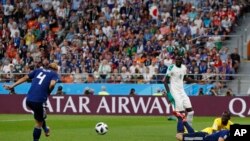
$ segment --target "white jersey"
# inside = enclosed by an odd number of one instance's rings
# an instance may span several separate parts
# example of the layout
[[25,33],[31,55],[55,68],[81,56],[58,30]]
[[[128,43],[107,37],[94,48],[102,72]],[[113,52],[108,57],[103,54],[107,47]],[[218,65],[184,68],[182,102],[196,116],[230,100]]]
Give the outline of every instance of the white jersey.
[[187,70],[186,66],[182,64],[181,67],[177,67],[176,65],[170,65],[168,68],[166,75],[170,77],[170,91],[172,95],[181,95],[185,94],[186,95],[184,88],[184,84],[183,80]]

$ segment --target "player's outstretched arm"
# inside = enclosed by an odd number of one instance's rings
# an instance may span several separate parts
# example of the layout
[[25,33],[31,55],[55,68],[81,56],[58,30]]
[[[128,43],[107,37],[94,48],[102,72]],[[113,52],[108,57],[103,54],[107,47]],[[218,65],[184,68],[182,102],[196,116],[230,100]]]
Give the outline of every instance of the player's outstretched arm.
[[202,80],[196,80],[191,78],[186,75],[184,77],[184,81],[190,82],[193,83],[202,83],[202,84],[206,81]]
[[4,85],[4,87],[6,90],[10,90],[19,85],[20,84],[24,83],[25,82],[30,78],[28,77],[30,76],[26,75],[25,76],[16,81],[14,84],[10,85]]

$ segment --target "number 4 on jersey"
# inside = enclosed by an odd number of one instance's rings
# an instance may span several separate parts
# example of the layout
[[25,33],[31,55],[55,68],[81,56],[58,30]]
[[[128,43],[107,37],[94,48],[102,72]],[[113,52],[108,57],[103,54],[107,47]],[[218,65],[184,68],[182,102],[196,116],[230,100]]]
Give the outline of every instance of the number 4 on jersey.
[[37,84],[41,85],[46,76],[47,75],[42,73],[44,72],[40,72],[37,76],[36,78],[40,79],[39,83]]

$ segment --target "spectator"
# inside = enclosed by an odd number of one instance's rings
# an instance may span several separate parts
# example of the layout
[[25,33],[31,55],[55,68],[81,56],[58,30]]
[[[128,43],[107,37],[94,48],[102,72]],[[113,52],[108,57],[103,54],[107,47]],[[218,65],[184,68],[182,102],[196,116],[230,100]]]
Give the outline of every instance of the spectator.
[[[188,27],[188,22],[186,21],[185,20],[183,26],[181,26],[180,30],[180,34],[184,36],[190,36],[191,34],[191,30],[189,26]],[[187,19],[186,18],[186,20],[187,20]]]
[[228,53],[229,49],[226,47],[222,47],[219,52],[221,60],[224,61],[226,61],[228,57],[229,54]]
[[132,76],[131,74],[131,78],[130,82],[133,83],[143,83],[144,82],[144,78],[142,74],[140,72],[138,68],[137,69],[136,67],[135,72]]
[[213,87],[211,88],[209,94],[210,92],[210,95],[214,96],[218,96],[218,95],[215,88]]
[[10,90],[9,93],[11,95],[15,95],[16,93],[14,88]]
[[202,60],[199,67],[199,72],[202,74],[207,72],[207,62],[204,60]]
[[[84,75],[86,75],[86,74],[82,74],[81,75],[80,70],[78,67],[74,70],[76,70],[74,74],[73,75],[74,83],[80,83],[85,81],[86,79],[86,77],[83,78]],[[85,73],[87,72],[82,72]]]
[[199,96],[200,96],[204,95],[203,88],[199,88],[198,95]]
[[213,72],[212,68],[208,68],[205,74],[204,72],[202,75],[202,80],[208,81],[208,82],[212,84],[215,80],[215,76],[216,77]]
[[[22,73],[27,66],[31,65],[35,67],[41,67],[42,60],[47,59],[51,62],[57,61],[60,66],[60,73],[67,73],[73,76],[78,67],[80,73],[94,73],[85,75],[89,78],[87,82],[107,82],[116,68],[120,74],[122,67],[126,67],[121,75],[122,82],[128,82],[134,75],[136,67],[143,76],[145,66],[149,67],[151,76],[155,76],[155,68],[159,68],[158,73],[164,73],[165,67],[171,65],[175,55],[185,55],[185,62],[189,69],[189,73],[194,73],[194,68],[199,67],[201,73],[206,73],[206,69],[200,68],[202,60],[206,60],[207,68],[212,67],[218,69],[222,65],[222,61],[229,63],[228,52],[221,55],[220,49],[224,40],[221,35],[228,34],[232,31],[233,27],[237,24],[245,6],[243,1],[234,1],[225,8],[219,3],[213,1],[201,2],[191,2],[191,5],[185,1],[178,2],[171,8],[171,2],[166,3],[158,0],[141,3],[137,1],[128,2],[121,0],[117,2],[112,1],[95,1],[95,2],[79,0],[63,1],[39,1],[35,0],[30,3],[27,0],[20,3],[12,3],[8,0],[3,5],[3,21],[0,20],[0,57],[2,64],[7,60],[8,64],[12,63],[16,66],[20,65],[18,73]],[[238,72],[240,59],[239,54],[230,54],[232,61],[232,66],[228,63],[231,73]],[[159,15],[156,20],[149,16],[148,10],[152,5],[158,5],[159,11]],[[203,36],[204,38],[195,39],[196,36]],[[195,60],[195,64],[191,65],[191,60]],[[144,78],[142,78],[140,83],[144,83]],[[121,76],[114,76],[118,79]],[[209,38],[210,35],[215,35]]]
[[158,69],[158,65],[157,65],[156,61],[152,61],[152,63],[149,67],[149,71],[150,75],[153,75],[155,71],[155,69]]
[[130,73],[128,72],[126,67],[124,66],[123,65],[121,74],[122,80],[122,82],[128,82],[130,79]]
[[62,74],[61,79],[62,83],[73,83],[74,82],[74,78],[73,78],[72,74],[66,73],[67,74]]
[[154,83],[152,84],[156,83],[157,84],[162,83],[162,80],[165,74],[163,76],[163,73],[159,73],[158,69],[156,68],[155,67],[155,71],[153,75],[150,83]]
[[93,89],[91,89],[88,87],[86,87],[83,92],[84,95],[94,95],[94,93]]
[[147,66],[146,69],[145,73],[143,73],[144,83],[148,84],[152,78],[152,76],[154,75],[150,74],[149,69]]
[[163,96],[163,94],[161,90],[159,89],[161,88],[157,88],[156,92],[152,94],[154,95],[152,96]]
[[103,96],[108,95],[110,94],[106,91],[106,87],[104,86],[102,86],[101,89],[101,91],[97,94]]
[[225,62],[227,61],[222,61],[222,67],[221,65],[218,69],[220,74],[224,74],[219,77],[223,80],[229,80],[230,77],[227,75],[225,74],[231,74],[231,71],[229,65]]
[[194,73],[192,74],[191,74],[190,78],[194,79],[195,80],[201,80],[202,78],[201,74],[200,73],[199,67],[195,67],[194,69]]
[[11,17],[12,15],[13,10],[14,12],[14,7],[10,2],[10,0],[6,0],[6,4],[3,5],[3,11],[4,15],[5,19],[4,17],[4,21],[6,24]]
[[101,80],[105,82],[110,76],[111,68],[111,66],[109,65],[107,60],[103,60],[99,67],[98,71],[100,75],[100,78],[103,79]]
[[238,52],[238,48],[235,48],[234,51],[230,56],[232,60],[232,65],[235,72],[237,73],[239,69],[240,62],[241,60],[240,61],[240,56]]
[[[160,62],[158,68],[159,71],[157,71],[161,74],[166,74],[168,66],[167,68],[167,65],[164,64],[164,60],[163,60],[161,61]],[[156,67],[155,69],[157,69]],[[155,75],[155,72],[154,73]]]
[[234,96],[233,92],[231,88],[228,88],[226,92],[225,96]]
[[62,86],[58,86],[56,93],[56,95],[64,95],[67,94],[63,91],[63,87]]
[[137,95],[134,88],[131,88],[130,93],[129,91],[129,96],[133,96]]
[[93,74],[88,74],[86,83],[94,83],[95,82],[95,78],[94,78]]

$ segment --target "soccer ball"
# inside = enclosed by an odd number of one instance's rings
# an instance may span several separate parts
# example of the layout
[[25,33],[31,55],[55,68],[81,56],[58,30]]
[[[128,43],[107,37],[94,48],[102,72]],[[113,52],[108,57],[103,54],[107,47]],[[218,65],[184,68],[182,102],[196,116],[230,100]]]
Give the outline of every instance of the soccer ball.
[[98,122],[95,127],[95,130],[99,135],[103,135],[107,133],[108,131],[108,125],[106,123],[102,122]]

